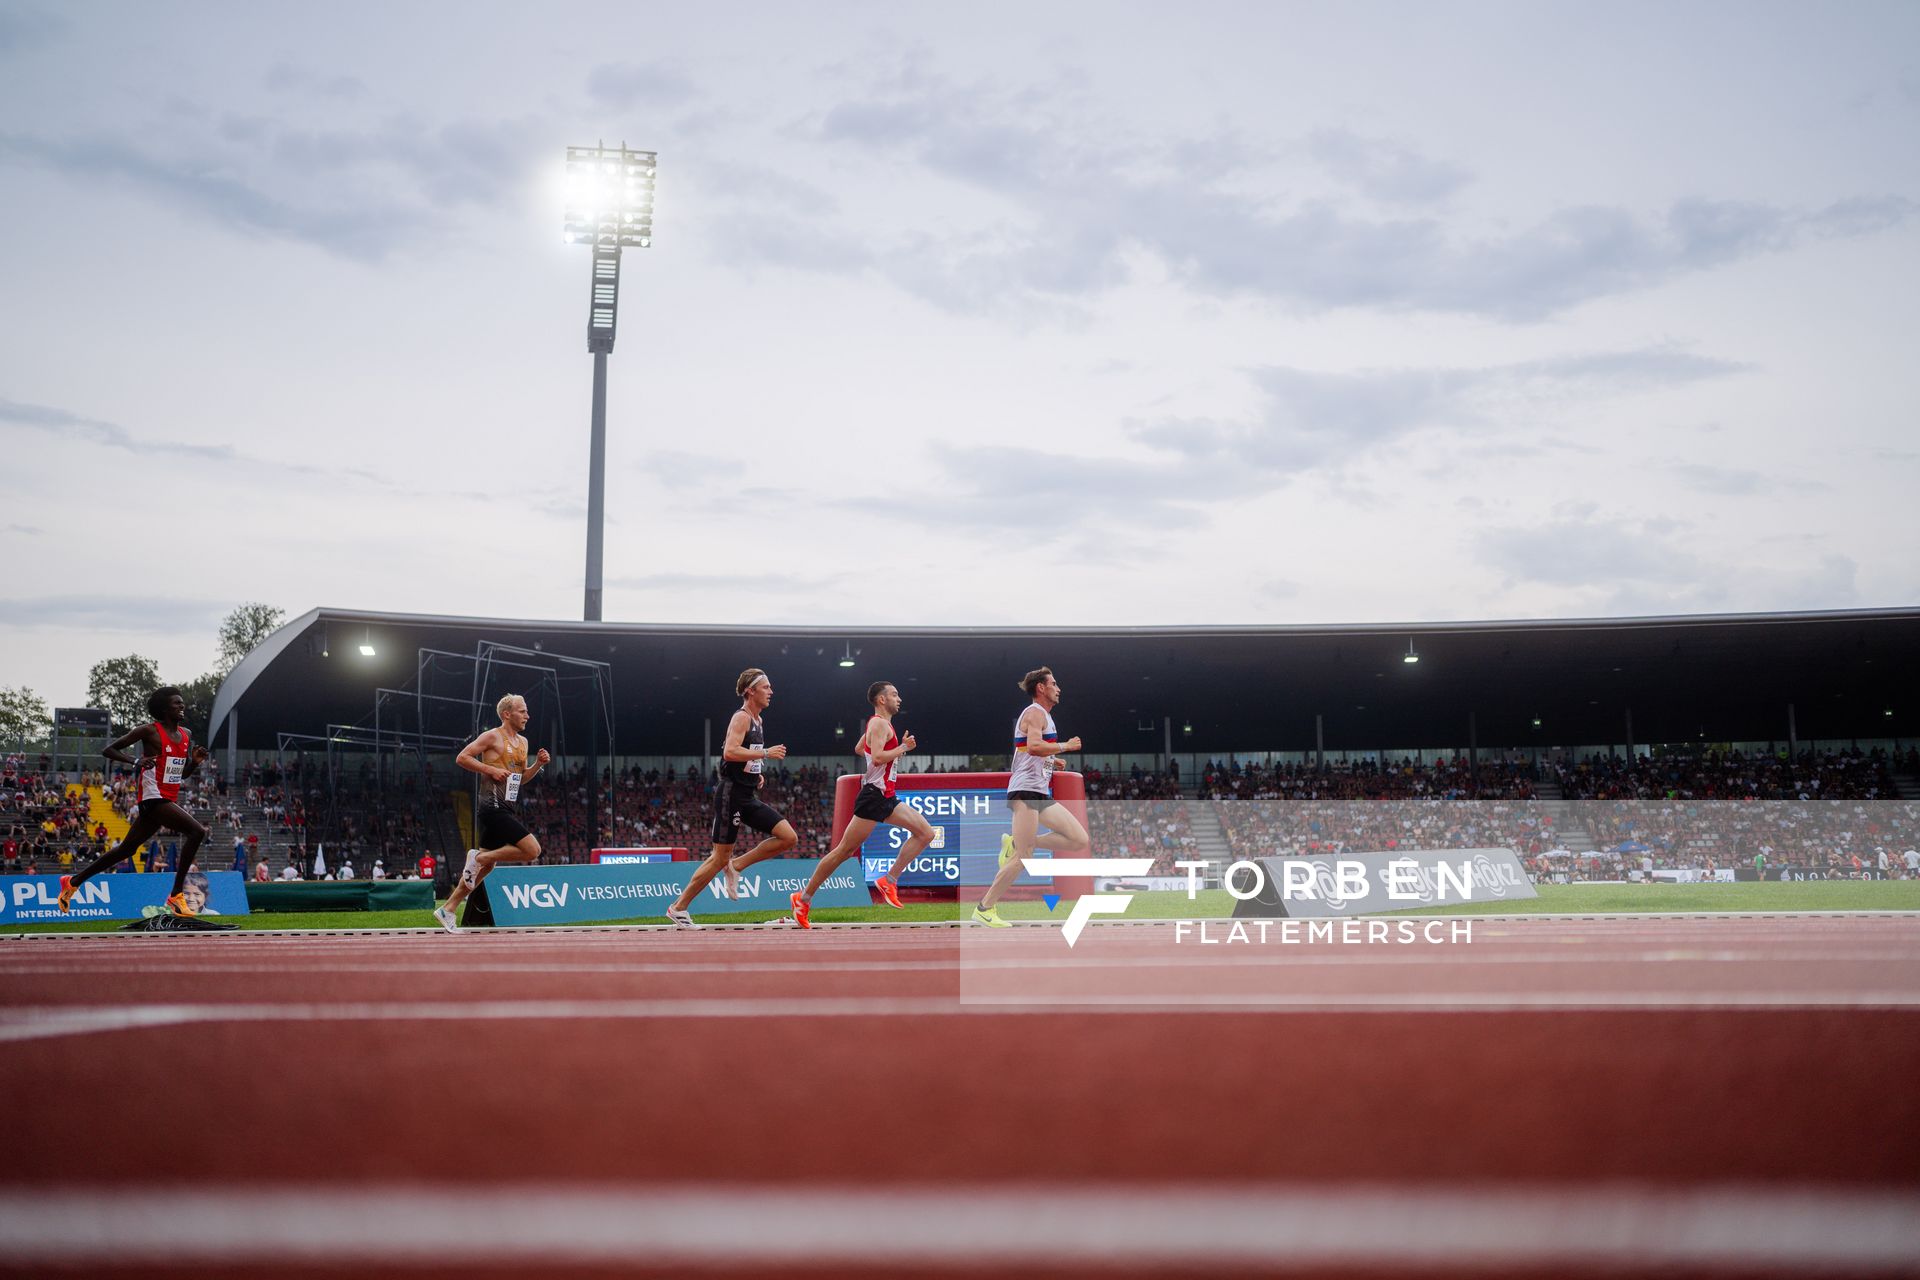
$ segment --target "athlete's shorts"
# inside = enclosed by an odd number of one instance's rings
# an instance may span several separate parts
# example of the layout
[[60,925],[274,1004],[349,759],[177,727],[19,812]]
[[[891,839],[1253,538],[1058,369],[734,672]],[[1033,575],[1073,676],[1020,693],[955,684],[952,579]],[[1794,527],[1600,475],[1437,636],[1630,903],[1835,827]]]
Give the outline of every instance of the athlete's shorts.
[[784,819],[780,813],[758,797],[756,788],[746,787],[727,782],[716,789],[715,811],[711,843],[718,845],[736,844],[742,826],[770,834]]
[[142,814],[164,806],[172,806],[179,807],[177,801],[160,798],[142,799],[139,803],[139,810]]
[[515,846],[532,834],[516,811],[502,806],[494,805],[480,807],[478,847],[483,851]]
[[887,821],[900,802],[897,797],[885,795],[882,788],[869,784],[861,787],[857,795],[853,811],[854,817],[875,822]]
[[1047,793],[1031,791],[1009,791],[1006,797],[1006,804],[1009,809],[1017,810],[1022,804],[1038,813],[1060,802]]

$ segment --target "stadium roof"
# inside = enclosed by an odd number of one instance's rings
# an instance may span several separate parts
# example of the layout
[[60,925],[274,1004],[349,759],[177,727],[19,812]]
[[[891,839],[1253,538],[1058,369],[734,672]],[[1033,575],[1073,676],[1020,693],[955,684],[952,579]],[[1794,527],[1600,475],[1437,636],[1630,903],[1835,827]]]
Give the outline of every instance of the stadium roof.
[[[1077,628],[732,626],[596,623],[411,615],[319,608],[287,623],[245,658],[222,685],[212,716],[214,741],[225,742],[224,721],[236,708],[239,746],[271,749],[279,732],[326,734],[329,724],[373,724],[376,687],[471,699],[473,665],[455,656],[429,657],[427,687],[419,684],[422,650],[470,656],[483,641],[528,651],[508,659],[583,674],[558,656],[607,664],[618,752],[628,755],[697,755],[705,749],[708,718],[717,746],[742,668],[765,667],[776,685],[768,732],[798,755],[840,754],[857,729],[871,680],[896,682],[906,702],[900,718],[930,755],[1004,754],[1022,697],[1015,683],[1028,668],[1050,664],[1064,687],[1058,723],[1095,753],[1156,753],[1170,717],[1175,751],[1312,750],[1319,714],[1327,750],[1466,747],[1471,729],[1481,748],[1623,744],[1630,711],[1634,742],[1786,742],[1791,703],[1800,741],[1911,738],[1920,712],[1920,608],[1760,615],[1343,625]],[[432,699],[417,702],[436,731],[464,735],[472,708]],[[553,686],[583,747],[587,684],[575,680]],[[539,682],[540,672],[496,665],[481,701]],[[407,698],[387,698],[383,727],[415,728]],[[1404,662],[1410,641],[1421,661]]]

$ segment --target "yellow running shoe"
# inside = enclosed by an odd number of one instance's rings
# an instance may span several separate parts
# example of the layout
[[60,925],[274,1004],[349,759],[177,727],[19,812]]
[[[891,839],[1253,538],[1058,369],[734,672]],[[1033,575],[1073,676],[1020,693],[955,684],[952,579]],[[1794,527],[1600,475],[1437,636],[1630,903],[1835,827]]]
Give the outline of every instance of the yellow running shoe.
[[1010,834],[1002,834],[998,863],[999,867],[1005,867],[1014,856],[1015,850],[1013,839]]
[[997,928],[1012,927],[1011,922],[1007,921],[1000,916],[996,908],[983,908],[976,906],[971,917],[973,922]]

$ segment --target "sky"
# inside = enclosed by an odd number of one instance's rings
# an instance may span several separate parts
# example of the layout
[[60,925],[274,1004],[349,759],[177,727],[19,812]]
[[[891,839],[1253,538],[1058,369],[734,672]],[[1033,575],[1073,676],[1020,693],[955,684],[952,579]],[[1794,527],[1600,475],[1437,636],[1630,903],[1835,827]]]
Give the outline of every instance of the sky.
[[548,619],[581,617],[592,357],[585,350],[588,252],[561,239],[564,147],[603,141],[659,152],[653,246],[627,251],[608,395],[606,619],[658,623],[1024,626],[1357,623],[1863,608],[1919,604],[1920,5],[1896,4],[571,4],[0,4],[0,681],[76,706],[94,661],[137,651],[182,681],[213,666],[217,621],[240,602]]

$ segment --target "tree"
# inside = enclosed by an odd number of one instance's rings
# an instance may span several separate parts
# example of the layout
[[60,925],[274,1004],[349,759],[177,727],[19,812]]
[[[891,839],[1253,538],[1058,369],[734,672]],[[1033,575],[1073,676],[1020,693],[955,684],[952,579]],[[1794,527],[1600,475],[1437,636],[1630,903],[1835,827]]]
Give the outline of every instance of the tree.
[[51,712],[48,704],[28,687],[22,686],[18,688],[0,687],[0,746],[10,746],[17,743],[36,745],[48,741],[51,729]]
[[218,655],[213,675],[223,679],[253,649],[279,627],[285,618],[284,610],[258,602],[249,602],[241,605],[226,616],[220,627]]
[[213,744],[206,741],[212,708],[223,678],[215,673],[210,672],[180,686],[187,708],[185,722],[196,741],[200,741],[211,748]]
[[90,670],[87,695],[90,705],[108,711],[117,732],[150,719],[146,703],[151,693],[163,685],[154,660],[136,654],[97,662]]

